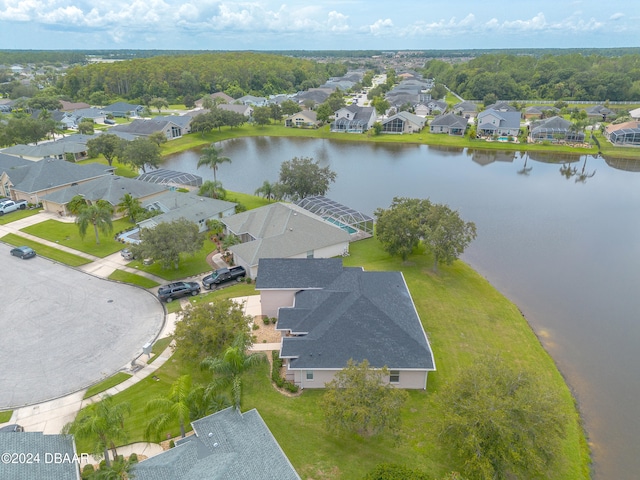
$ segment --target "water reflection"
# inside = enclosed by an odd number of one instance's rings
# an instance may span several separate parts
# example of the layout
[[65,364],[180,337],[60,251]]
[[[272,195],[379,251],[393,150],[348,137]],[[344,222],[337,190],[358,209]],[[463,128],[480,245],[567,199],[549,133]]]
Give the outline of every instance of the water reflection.
[[517,155],[517,151],[489,150],[467,150],[467,155],[471,155],[473,161],[481,166],[485,166],[495,162],[505,162],[512,163],[515,159]]
[[524,157],[525,159],[522,169],[518,170],[517,172],[518,174],[528,176],[530,173],[533,167],[527,167],[527,163],[529,159],[528,153],[526,153]]

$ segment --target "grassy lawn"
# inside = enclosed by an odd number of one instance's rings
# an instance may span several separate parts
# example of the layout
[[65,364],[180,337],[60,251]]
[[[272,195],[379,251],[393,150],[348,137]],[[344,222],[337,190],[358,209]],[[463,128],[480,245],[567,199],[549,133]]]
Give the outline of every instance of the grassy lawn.
[[29,217],[39,213],[42,209],[37,209],[32,209],[19,210],[0,216],[0,225],[5,225],[12,222],[19,220],[23,218]]
[[159,285],[158,283],[153,280],[147,278],[143,276],[117,269],[108,277],[109,279],[140,286],[144,288],[152,288]]
[[119,372],[114,375],[95,385],[94,385],[88,389],[83,398],[86,399],[91,397],[121,383],[125,381],[131,377],[131,375],[123,372]]
[[227,196],[226,200],[232,202],[239,203],[245,206],[247,210],[249,210],[267,205],[272,202],[264,198],[253,195],[248,194],[239,192],[227,191]]
[[[562,454],[565,462],[553,478],[567,480],[589,478],[589,451],[572,396],[551,358],[546,352],[516,307],[498,292],[483,278],[462,262],[440,268],[437,274],[431,271],[432,259],[423,255],[414,255],[405,263],[384,253],[375,238],[351,244],[351,255],[344,260],[346,266],[362,266],[368,270],[402,270],[432,345],[438,370],[430,375],[428,391],[411,391],[403,413],[403,425],[399,440],[385,437],[362,439],[355,436],[337,437],[326,434],[319,403],[322,392],[307,390],[299,397],[282,396],[271,387],[266,364],[250,374],[244,380],[243,411],[256,407],[302,478],[327,479],[342,478],[347,479],[358,478],[379,463],[392,462],[422,469],[434,478],[439,478],[457,467],[439,446],[431,424],[440,414],[440,407],[434,400],[434,394],[448,381],[483,356],[500,354],[509,363],[536,371],[562,395],[564,406],[571,419]],[[153,395],[166,393],[170,384],[181,374],[191,372],[195,381],[204,381],[202,372],[179,364],[173,358],[157,371],[158,380],[148,379],[117,395],[117,401],[130,401],[133,409],[126,425],[130,442],[141,440],[145,424],[144,404]],[[253,285],[241,284],[193,298],[197,302],[253,293]],[[177,426],[170,433],[177,434]]]
[[80,266],[91,262],[89,260],[80,256],[65,252],[57,248],[48,246],[15,234],[7,234],[0,239],[1,240],[11,245],[18,246],[26,245],[34,249],[38,255],[70,266]]
[[13,411],[14,410],[10,410],[6,411],[1,411],[0,414],[0,423],[6,423],[10,421]]
[[159,262],[155,262],[150,265],[143,265],[141,260],[135,260],[129,263],[128,266],[150,273],[166,280],[171,281],[199,275],[210,271],[211,267],[206,260],[207,255],[214,251],[216,248],[215,244],[210,239],[206,239],[203,243],[203,245],[199,252],[192,256],[181,255],[181,257],[178,269],[170,268],[163,268]]
[[170,337],[166,337],[159,339],[153,344],[152,349],[153,356],[148,360],[147,364],[153,363],[158,357],[169,345],[173,339]]
[[84,239],[80,238],[78,227],[75,223],[66,223],[51,219],[25,228],[22,231],[33,235],[97,257],[105,257],[122,249],[123,245],[114,239],[115,233],[129,229],[132,224],[126,219],[120,219],[113,222],[113,233],[106,235],[99,232],[100,244],[96,244],[95,234],[91,226],[87,231]]

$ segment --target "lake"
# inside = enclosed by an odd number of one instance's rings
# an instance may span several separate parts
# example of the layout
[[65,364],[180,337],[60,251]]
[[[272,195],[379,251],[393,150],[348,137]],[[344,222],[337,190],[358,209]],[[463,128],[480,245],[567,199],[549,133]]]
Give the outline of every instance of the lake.
[[[640,230],[640,160],[606,160],[600,157],[468,150],[412,145],[387,145],[312,139],[263,137],[223,141],[224,154],[233,162],[220,165],[216,176],[228,190],[252,193],[266,180],[276,182],[281,162],[297,156],[309,156],[337,172],[337,179],[326,196],[370,215],[378,207],[388,208],[394,196],[419,197],[446,204],[459,211],[462,217],[477,224],[478,236],[462,258],[517,304],[563,373],[578,400],[593,449],[595,479],[636,479],[640,470],[640,372],[636,348],[640,339],[640,296],[639,288]],[[196,169],[199,152],[190,150],[170,157],[162,167],[201,175],[206,180],[214,179],[211,169]]]

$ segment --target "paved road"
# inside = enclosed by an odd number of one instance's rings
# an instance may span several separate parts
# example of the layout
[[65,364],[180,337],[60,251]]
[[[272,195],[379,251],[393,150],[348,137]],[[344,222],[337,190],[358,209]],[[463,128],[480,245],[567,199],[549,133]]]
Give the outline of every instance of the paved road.
[[76,391],[111,375],[130,363],[142,350],[142,345],[154,339],[163,327],[164,309],[151,293],[136,287],[111,282],[38,257],[26,261],[9,255],[9,246],[0,243],[0,400],[0,410],[38,403]]

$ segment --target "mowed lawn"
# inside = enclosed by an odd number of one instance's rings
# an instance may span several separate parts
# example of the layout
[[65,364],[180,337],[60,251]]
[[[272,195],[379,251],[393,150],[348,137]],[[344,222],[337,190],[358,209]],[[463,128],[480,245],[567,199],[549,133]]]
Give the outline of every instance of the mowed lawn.
[[[364,439],[354,436],[336,437],[326,432],[320,406],[322,391],[306,390],[299,396],[285,396],[274,389],[269,378],[268,366],[264,365],[244,377],[242,410],[257,409],[302,478],[323,479],[358,479],[381,462],[397,463],[420,469],[435,479],[460,468],[438,444],[434,421],[440,414],[440,407],[435,400],[435,395],[445,382],[456,378],[459,373],[472,364],[499,355],[512,364],[535,371],[561,393],[565,408],[571,419],[562,455],[564,462],[552,479],[564,480],[589,479],[589,451],[573,399],[554,363],[515,306],[463,262],[441,267],[438,273],[432,272],[432,258],[417,253],[406,262],[390,257],[382,251],[376,239],[370,239],[351,244],[351,255],[343,260],[346,266],[362,266],[367,270],[402,270],[434,351],[437,372],[429,374],[428,391],[409,391],[409,399],[402,412],[403,426],[398,439],[387,436]],[[117,401],[131,401],[134,413],[126,423],[130,442],[141,441],[145,423],[144,403],[153,395],[162,395],[179,375],[191,371],[197,381],[206,381],[207,376],[197,368],[181,365],[173,358],[156,372],[158,381],[147,379],[115,397]],[[238,285],[206,295],[209,301],[222,297],[251,294],[252,285]],[[175,435],[178,430],[176,425],[169,430]]]

